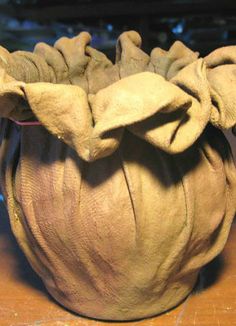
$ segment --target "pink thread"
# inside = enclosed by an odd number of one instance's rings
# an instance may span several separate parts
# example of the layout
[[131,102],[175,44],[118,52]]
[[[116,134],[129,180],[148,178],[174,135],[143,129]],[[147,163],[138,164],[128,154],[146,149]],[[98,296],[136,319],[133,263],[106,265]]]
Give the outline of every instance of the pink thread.
[[43,125],[38,121],[17,121],[13,119],[9,119],[18,125],[23,126],[34,126]]

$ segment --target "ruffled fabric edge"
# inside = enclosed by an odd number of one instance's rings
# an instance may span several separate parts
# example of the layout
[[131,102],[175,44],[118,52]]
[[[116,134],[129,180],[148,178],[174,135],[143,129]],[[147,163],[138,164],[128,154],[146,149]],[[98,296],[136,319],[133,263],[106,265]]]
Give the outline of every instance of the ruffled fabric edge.
[[154,48],[150,57],[140,49],[141,39],[137,32],[131,31],[121,35],[117,44],[117,59],[114,65],[101,53],[89,47],[90,36],[84,32],[74,39],[61,38],[53,47],[43,44],[37,45],[33,54],[23,52],[10,54],[5,50],[0,51],[0,58],[3,63],[0,75],[0,113],[1,117],[23,120],[36,117],[48,131],[76,150],[79,156],[86,161],[92,161],[112,154],[119,146],[125,128],[155,146],[171,154],[182,152],[192,145],[199,137],[209,122],[219,128],[232,128],[236,122],[236,97],[235,93],[236,81],[235,67],[236,55],[236,46],[218,49],[203,59],[179,42],[174,43],[169,51]]

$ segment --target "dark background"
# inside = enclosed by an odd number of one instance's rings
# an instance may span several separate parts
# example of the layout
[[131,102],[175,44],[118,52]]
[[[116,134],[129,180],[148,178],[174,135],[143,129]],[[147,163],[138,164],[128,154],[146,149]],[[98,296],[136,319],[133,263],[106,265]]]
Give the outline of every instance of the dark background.
[[205,0],[195,1],[184,0],[148,1],[140,1],[122,0],[118,1],[70,0],[65,1],[57,0],[0,0],[0,44],[11,51],[20,49],[32,51],[36,42],[43,41],[51,45],[61,36],[71,37],[83,30],[89,31],[93,37],[92,46],[102,50],[110,57],[114,58],[116,38],[124,30],[134,29],[140,32],[143,38],[143,49],[148,52],[154,47],[159,46],[167,50],[177,38],[182,41],[193,50],[199,51],[202,56],[221,46],[236,44],[236,1],[209,1]]

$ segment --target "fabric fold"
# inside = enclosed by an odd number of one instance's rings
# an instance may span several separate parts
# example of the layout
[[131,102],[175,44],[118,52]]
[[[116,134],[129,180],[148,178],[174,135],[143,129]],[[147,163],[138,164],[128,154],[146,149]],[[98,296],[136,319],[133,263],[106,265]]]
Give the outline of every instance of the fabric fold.
[[[116,64],[112,63],[105,55],[89,46],[91,36],[85,32],[72,39],[62,38],[51,47],[43,43],[37,45],[33,54],[18,51],[10,54],[2,48],[0,53],[3,63],[0,92],[1,100],[1,116],[16,120],[32,119],[36,117],[48,131],[76,150],[79,156],[88,162],[112,154],[119,146],[125,128],[155,146],[169,153],[180,153],[190,147],[199,137],[209,122],[220,128],[232,128],[236,122],[236,97],[235,93],[236,79],[235,71],[236,47],[218,49],[204,59],[198,57],[198,53],[192,52],[180,42],[176,42],[167,52],[158,48],[153,50],[150,57],[140,49],[141,39],[138,33],[131,31],[122,34],[118,40]],[[11,65],[12,61],[15,71],[12,78],[8,73],[13,71]]]

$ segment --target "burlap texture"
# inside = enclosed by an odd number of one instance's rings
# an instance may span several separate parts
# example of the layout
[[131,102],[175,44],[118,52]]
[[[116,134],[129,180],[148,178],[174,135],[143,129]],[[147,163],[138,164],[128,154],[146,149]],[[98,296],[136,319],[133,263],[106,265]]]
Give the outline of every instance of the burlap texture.
[[[52,47],[42,43],[37,45],[33,53],[18,51],[10,54],[5,48],[0,48],[0,97],[1,139],[0,159],[1,163],[1,184],[6,200],[13,232],[33,268],[41,277],[52,296],[62,304],[80,314],[101,319],[128,320],[151,316],[167,310],[182,301],[193,288],[200,268],[216,256],[223,249],[236,208],[236,176],[229,146],[220,129],[233,127],[236,122],[236,46],[220,48],[203,59],[177,41],[167,52],[156,47],[149,56],[140,49],[141,39],[137,32],[131,31],[121,35],[117,43],[116,64],[111,63],[105,55],[89,46],[90,34],[83,33],[72,39],[62,38]],[[18,126],[10,120],[40,120],[41,126]]]

